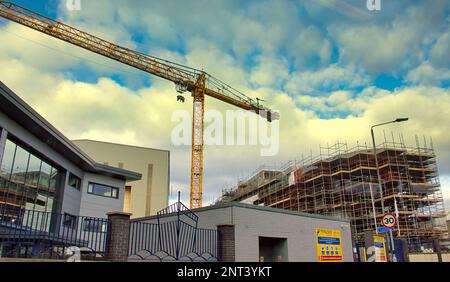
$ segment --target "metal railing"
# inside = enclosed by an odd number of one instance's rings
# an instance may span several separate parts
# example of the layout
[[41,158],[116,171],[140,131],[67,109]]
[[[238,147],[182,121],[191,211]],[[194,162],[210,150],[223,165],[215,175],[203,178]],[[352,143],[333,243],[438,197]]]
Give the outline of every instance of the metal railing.
[[0,257],[27,258],[40,258],[63,259],[73,254],[68,248],[74,247],[78,247],[84,259],[97,259],[106,255],[106,246],[108,227],[108,220],[105,218],[98,218],[72,215],[34,210],[18,209],[5,206],[0,206]]

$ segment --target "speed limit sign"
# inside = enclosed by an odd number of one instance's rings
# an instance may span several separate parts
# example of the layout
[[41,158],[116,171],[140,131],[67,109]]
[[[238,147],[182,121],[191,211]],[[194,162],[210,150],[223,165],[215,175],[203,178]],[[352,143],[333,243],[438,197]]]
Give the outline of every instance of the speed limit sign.
[[397,220],[395,216],[391,214],[385,214],[382,218],[382,225],[387,228],[392,228],[396,226],[397,224]]

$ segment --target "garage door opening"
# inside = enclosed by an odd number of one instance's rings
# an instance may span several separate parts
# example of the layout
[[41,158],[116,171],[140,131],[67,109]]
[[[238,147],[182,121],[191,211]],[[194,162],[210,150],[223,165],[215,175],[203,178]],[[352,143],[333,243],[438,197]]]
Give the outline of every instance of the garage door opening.
[[287,262],[288,260],[287,239],[285,238],[263,237],[259,237],[259,257],[260,262]]

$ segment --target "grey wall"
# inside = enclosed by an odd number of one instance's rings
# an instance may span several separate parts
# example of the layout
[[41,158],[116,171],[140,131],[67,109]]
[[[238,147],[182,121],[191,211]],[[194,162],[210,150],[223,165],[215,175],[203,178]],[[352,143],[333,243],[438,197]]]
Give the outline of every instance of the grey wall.
[[[220,208],[209,208],[193,210],[199,217],[199,228],[217,229],[217,225],[223,225],[230,224],[235,225],[235,234],[236,250],[235,248],[236,261],[247,262],[259,262],[259,236],[270,237],[287,238],[288,250],[288,261],[293,262],[313,262],[317,261],[316,241],[315,228],[322,228],[340,230],[342,235],[342,244],[344,261],[348,262],[353,261],[352,245],[350,225],[349,221],[341,221],[318,218],[306,215],[295,215],[280,210],[272,209],[268,210],[263,208],[259,209],[254,206],[243,207],[241,206],[227,206]],[[156,218],[152,217],[145,220],[147,222],[156,223]],[[173,217],[166,217],[164,221],[176,219]]]
[[[116,211],[122,211],[124,202],[124,189],[125,181],[123,180],[115,179],[103,176],[90,173],[85,173],[83,178],[81,190],[81,196],[80,215],[86,216],[106,218],[106,213]],[[91,194],[87,193],[88,185],[89,182],[99,183],[119,188],[119,199],[105,197]]]
[[[64,193],[61,212],[62,211],[64,213],[68,213],[74,215],[79,215],[81,206],[80,207],[81,201],[81,191],[83,188],[82,186],[80,190],[76,189],[68,185],[67,186],[68,181],[69,173],[66,173],[65,178]],[[83,178],[78,175],[80,178]]]

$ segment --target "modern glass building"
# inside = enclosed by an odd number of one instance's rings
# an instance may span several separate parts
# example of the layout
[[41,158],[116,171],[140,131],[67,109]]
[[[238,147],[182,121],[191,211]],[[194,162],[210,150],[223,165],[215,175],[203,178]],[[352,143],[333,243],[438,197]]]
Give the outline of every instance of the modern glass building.
[[80,215],[104,218],[107,212],[123,210],[125,183],[140,179],[142,174],[98,163],[93,160],[23,101],[0,81],[0,207],[9,211],[34,210],[41,212],[49,212],[65,214],[69,216],[76,216]]

